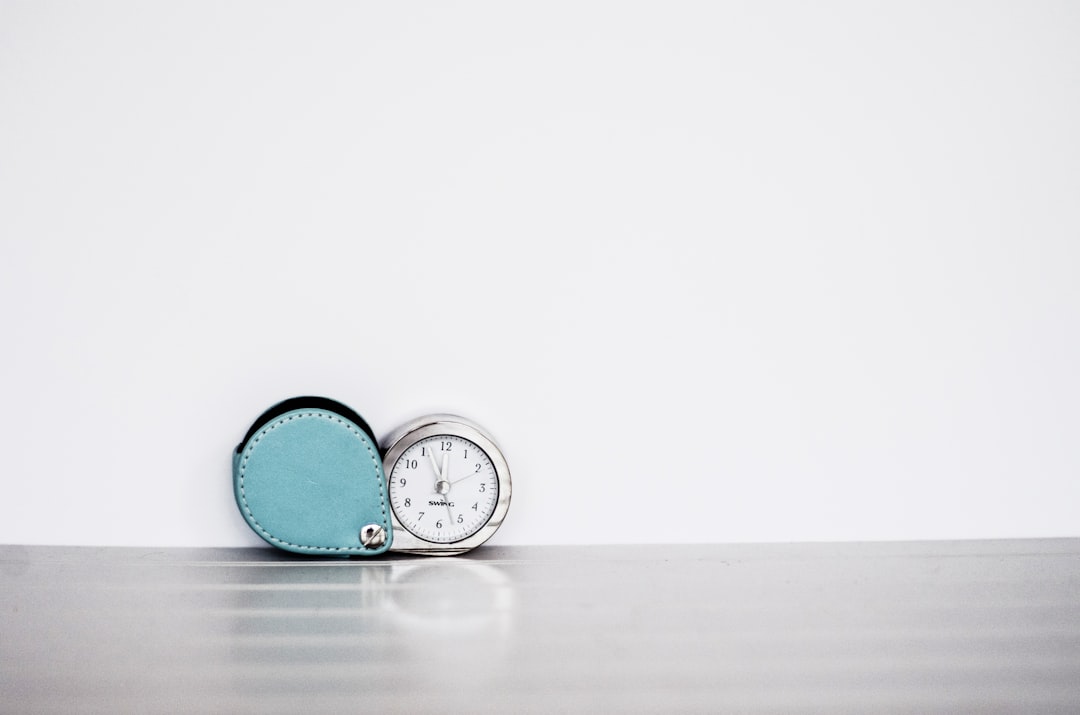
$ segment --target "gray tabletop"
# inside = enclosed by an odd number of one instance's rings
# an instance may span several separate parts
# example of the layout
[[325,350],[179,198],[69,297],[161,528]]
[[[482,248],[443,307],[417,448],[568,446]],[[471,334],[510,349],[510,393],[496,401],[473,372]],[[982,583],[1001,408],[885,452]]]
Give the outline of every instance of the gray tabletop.
[[896,544],[598,547],[485,547],[459,558],[388,558],[366,561],[303,559],[268,549],[115,549],[0,546],[0,712],[660,712],[1077,712],[1080,707],[1080,539]]

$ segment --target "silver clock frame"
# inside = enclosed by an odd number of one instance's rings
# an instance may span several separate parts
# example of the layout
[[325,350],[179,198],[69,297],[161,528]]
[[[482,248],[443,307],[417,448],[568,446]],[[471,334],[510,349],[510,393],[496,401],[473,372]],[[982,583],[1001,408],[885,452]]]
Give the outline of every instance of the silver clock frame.
[[472,441],[487,454],[495,470],[498,488],[498,496],[494,510],[486,523],[475,533],[458,541],[443,543],[431,542],[412,533],[401,523],[391,503],[391,518],[393,537],[390,551],[415,554],[448,556],[461,554],[486,542],[500,527],[508,511],[512,489],[510,472],[504,456],[492,438],[482,427],[460,416],[448,414],[437,414],[419,418],[408,423],[392,433],[385,439],[381,448],[387,482],[386,487],[389,494],[391,476],[398,461],[403,453],[416,442],[436,436],[455,436]]

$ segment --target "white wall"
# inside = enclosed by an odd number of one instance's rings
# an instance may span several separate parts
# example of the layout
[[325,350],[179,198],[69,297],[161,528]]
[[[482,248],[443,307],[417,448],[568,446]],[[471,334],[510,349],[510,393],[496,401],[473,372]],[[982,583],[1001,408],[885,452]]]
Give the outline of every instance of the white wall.
[[515,478],[514,503],[495,544],[1080,536],[1080,14],[1075,3],[425,3],[43,3],[1,1],[0,12],[0,401],[0,542],[64,544],[261,545],[239,517],[231,495],[230,451],[259,412],[279,399],[303,393],[330,395],[361,411],[380,435],[426,411],[457,411],[486,425],[501,440]]

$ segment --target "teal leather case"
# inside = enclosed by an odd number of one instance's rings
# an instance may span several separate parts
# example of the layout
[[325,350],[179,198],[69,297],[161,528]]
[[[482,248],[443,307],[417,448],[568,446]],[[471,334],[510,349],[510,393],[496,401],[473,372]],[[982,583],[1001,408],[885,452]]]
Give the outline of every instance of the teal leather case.
[[[379,452],[367,423],[345,406],[323,398],[293,398],[267,411],[253,427],[233,455],[234,492],[241,514],[255,532],[273,546],[296,553],[347,556],[369,556],[386,552],[392,543],[392,530],[385,477]],[[373,525],[382,527],[386,541],[371,549],[361,542],[360,531]]]

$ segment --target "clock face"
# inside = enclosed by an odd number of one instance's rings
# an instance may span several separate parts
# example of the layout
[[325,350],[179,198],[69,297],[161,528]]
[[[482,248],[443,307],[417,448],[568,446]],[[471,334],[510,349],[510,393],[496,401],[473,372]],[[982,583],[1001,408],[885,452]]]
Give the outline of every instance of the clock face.
[[499,498],[497,473],[490,458],[477,444],[466,438],[454,435],[436,435],[417,441],[404,450],[393,466],[389,479],[390,500],[398,520],[409,532],[426,541],[438,543],[450,543],[460,541],[476,533],[488,522],[495,510]]

